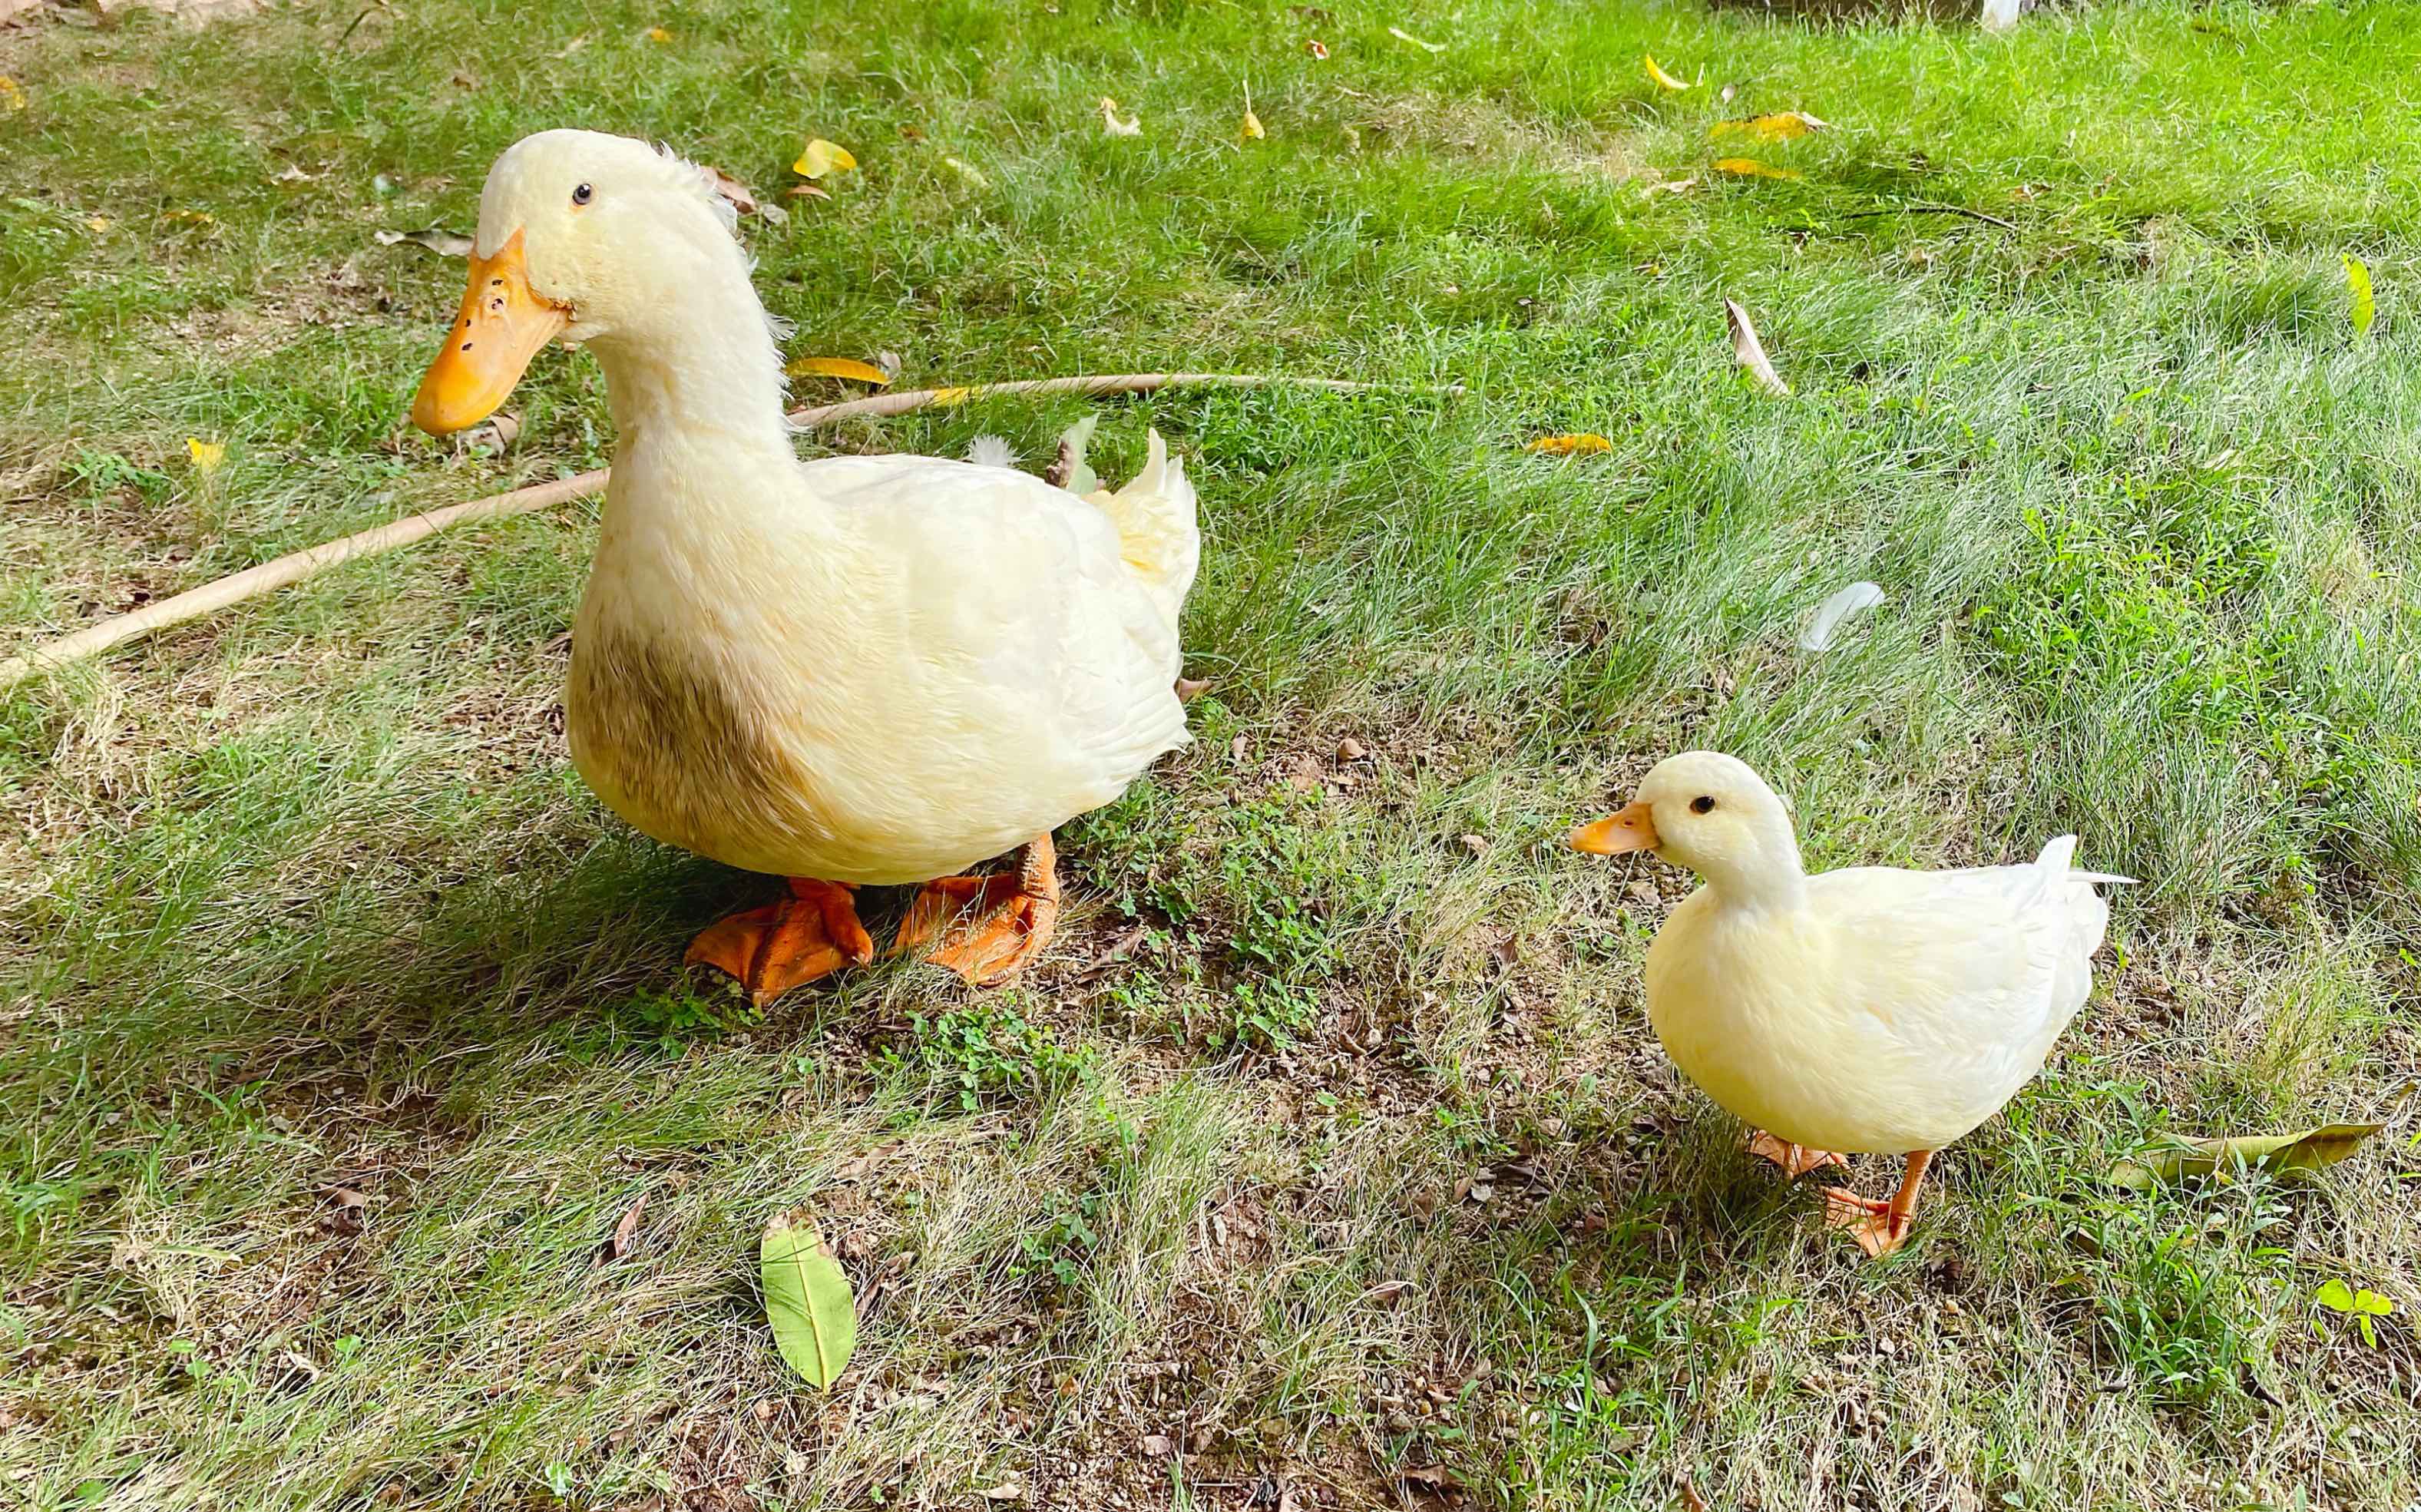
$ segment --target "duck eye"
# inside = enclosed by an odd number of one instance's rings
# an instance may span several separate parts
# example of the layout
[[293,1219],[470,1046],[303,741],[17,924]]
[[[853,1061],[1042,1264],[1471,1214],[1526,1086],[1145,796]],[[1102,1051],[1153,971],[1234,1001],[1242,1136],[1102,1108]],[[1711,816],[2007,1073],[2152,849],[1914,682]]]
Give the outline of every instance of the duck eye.
[[1701,795],[1694,800],[1690,806],[1694,813],[1703,815],[1711,812],[1716,806],[1715,800],[1710,796]]
[[593,186],[585,182],[576,186],[571,195],[572,202],[576,205],[587,205],[593,197]]

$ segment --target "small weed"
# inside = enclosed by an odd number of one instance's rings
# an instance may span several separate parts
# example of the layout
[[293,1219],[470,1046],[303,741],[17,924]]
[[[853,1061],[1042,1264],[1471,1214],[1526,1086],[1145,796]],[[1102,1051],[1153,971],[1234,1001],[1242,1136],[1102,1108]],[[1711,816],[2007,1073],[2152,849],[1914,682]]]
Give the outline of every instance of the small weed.
[[1039,1097],[1070,1084],[1089,1083],[1097,1076],[1096,1059],[1089,1047],[1070,1052],[1007,1006],[987,1004],[911,1019],[909,1041],[884,1047],[882,1059],[897,1075],[923,1081],[933,1102],[971,1112],[992,1103]]

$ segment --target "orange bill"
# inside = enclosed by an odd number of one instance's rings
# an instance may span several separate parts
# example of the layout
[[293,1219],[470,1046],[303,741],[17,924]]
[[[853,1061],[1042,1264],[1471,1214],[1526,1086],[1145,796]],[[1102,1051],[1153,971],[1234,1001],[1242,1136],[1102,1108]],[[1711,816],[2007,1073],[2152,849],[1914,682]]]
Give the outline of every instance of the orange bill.
[[414,426],[433,435],[447,434],[477,424],[507,398],[533,356],[570,323],[570,310],[538,296],[528,285],[522,233],[517,230],[492,257],[471,258],[467,290],[452,331],[423,380],[410,413]]
[[1568,838],[1572,850],[1594,854],[1611,855],[1655,849],[1661,844],[1649,805],[1635,802],[1616,814],[1575,829]]

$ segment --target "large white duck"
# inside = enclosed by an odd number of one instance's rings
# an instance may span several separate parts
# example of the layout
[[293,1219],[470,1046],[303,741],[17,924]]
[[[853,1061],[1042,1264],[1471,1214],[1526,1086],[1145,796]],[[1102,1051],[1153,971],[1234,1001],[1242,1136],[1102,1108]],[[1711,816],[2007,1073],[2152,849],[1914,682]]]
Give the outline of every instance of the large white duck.
[[1877,1256],[1902,1244],[1930,1155],[1988,1119],[2034,1077],[2091,990],[2090,959],[2103,939],[2109,908],[2093,884],[2130,879],[2070,870],[2075,836],[2053,839],[2032,865],[1937,871],[1864,866],[1806,875],[1785,804],[1753,769],[1728,755],[1695,751],[1669,757],[1650,771],[1629,807],[1572,832],[1573,848],[1599,855],[1650,850],[1705,881],[1663,923],[1646,958],[1649,1021],[1672,1060],[1719,1104],[1757,1129],[1750,1146],[1795,1177],[1857,1151],[1905,1155],[1901,1185],[1887,1202],[1827,1188],[1827,1216]]
[[[634,139],[554,130],[521,140],[490,171],[460,318],[419,389],[412,418],[431,434],[463,429],[495,410],[550,339],[594,350],[605,372],[617,438],[600,541],[575,626],[566,709],[572,761],[606,805],[652,837],[732,865],[789,878],[787,896],[709,927],[690,954],[734,975],[758,1002],[874,953],[851,895],[856,885],[924,882],[895,947],[934,943],[930,959],[981,984],[1013,974],[1049,937],[1059,898],[1050,831],[1115,798],[1157,756],[1188,740],[1179,697],[1179,613],[1198,564],[1194,490],[1155,432],[1145,470],[1123,490],[1085,499],[1014,469],[911,455],[798,461],[784,417],[782,359],[727,208],[694,166]],[[999,877],[965,875],[978,863],[1023,846],[1022,861]]]

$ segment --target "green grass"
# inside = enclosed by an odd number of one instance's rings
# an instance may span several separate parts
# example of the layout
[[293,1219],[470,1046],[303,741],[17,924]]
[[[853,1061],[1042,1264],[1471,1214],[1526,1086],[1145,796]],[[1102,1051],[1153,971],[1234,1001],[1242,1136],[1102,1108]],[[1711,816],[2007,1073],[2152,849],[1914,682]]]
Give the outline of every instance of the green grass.
[[[594,509],[501,523],[334,573],[0,701],[0,1481],[23,1506],[970,1506],[1012,1481],[1031,1505],[1397,1505],[1397,1470],[1442,1463],[1483,1506],[1661,1509],[1686,1473],[1715,1508],[2401,1508],[2421,1495],[2421,1164],[2410,1118],[2318,1185],[2126,1195],[2100,1177],[2157,1130],[2244,1131],[2389,1115],[2421,1059],[2412,1004],[2421,941],[2421,424],[2418,7],[2147,3],[2037,15],[2010,38],[1889,20],[1829,26],[1677,4],[1292,8],[1270,0],[949,0],[906,8],[422,5],[292,8],[206,27],[39,25],[0,35],[25,108],[1,117],[0,651],[397,513],[601,463],[611,442],[594,364],[542,356],[507,456],[463,454],[406,429],[403,407],[458,294],[459,265],[372,232],[470,224],[485,164],[524,132],[574,122],[662,139],[772,194],[809,134],[850,146],[864,168],[746,237],[795,355],[901,353],[905,385],[1178,366],[1399,381],[1391,394],[1173,393],[1103,407],[1101,473],[1120,476],[1159,425],[1196,471],[1209,539],[1186,629],[1198,743],[1061,837],[1070,906],[1043,967],[998,995],[893,966],[753,1012],[679,972],[687,934],[764,884],[646,843],[601,812],[566,765],[556,707]],[[1572,858],[1556,842],[1668,750],[1735,750],[1792,795],[1811,865],[2007,861],[2071,828],[2089,864],[2131,874],[2096,996],[2041,1082],[1946,1157],[1909,1252],[1869,1267],[1733,1148],[1736,1132],[1662,1059],[1640,1011],[1639,958],[1679,879]],[[768,1215],[814,1208],[859,1290],[861,1351],[834,1396],[804,1390],[775,1358],[750,1277]],[[994,430],[1036,464],[1081,405],[989,403],[840,429],[805,448],[955,451]],[[1801,179],[1714,176],[1713,120],[1783,108],[1835,128],[1760,154]],[[1794,645],[1811,605],[1859,576],[1892,597],[1820,657]],[[1732,367],[1720,300],[1747,304],[1795,395],[1766,399]],[[2336,1278],[2395,1299],[2372,1343],[2311,1298]],[[2343,254],[2378,281],[2376,329],[2351,330]],[[1605,456],[1527,457],[1531,436],[1602,433]],[[645,1193],[633,1253],[601,1267],[598,1246]],[[1141,115],[1140,139],[1101,132],[1101,96]],[[226,442],[226,465],[197,474],[186,437]],[[1246,84],[1269,138],[1238,143]],[[1698,88],[1658,93],[1646,52]]]

